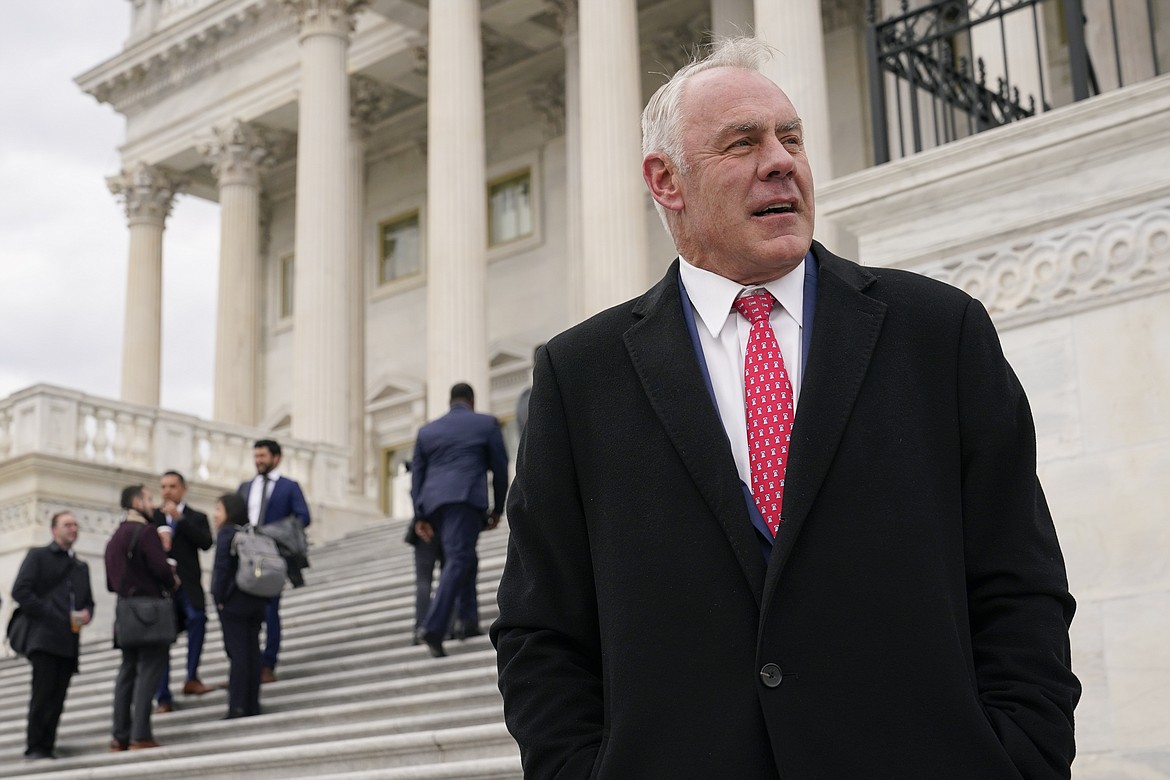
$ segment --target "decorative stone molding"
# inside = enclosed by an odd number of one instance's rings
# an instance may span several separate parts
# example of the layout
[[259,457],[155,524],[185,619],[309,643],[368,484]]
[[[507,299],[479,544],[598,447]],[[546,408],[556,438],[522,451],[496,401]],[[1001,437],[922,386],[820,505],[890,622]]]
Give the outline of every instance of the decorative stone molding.
[[566,109],[565,75],[562,71],[555,74],[551,80],[529,91],[529,97],[534,108],[544,120],[545,126],[545,136],[549,139],[559,137],[565,133]]
[[123,201],[129,223],[151,222],[161,226],[170,213],[174,199],[185,184],[185,180],[176,173],[167,169],[140,162],[121,173],[107,178],[107,184],[111,192]]
[[227,125],[212,129],[213,138],[197,145],[197,151],[206,158],[221,186],[238,183],[258,186],[262,170],[272,167],[278,159],[287,156],[295,144],[295,137],[290,133],[271,129],[234,118]]
[[283,6],[293,14],[298,24],[301,37],[322,34],[336,35],[347,39],[355,29],[355,15],[367,6],[369,0],[281,0]]
[[79,77],[77,81],[83,90],[122,113],[136,106],[196,82],[206,74],[232,58],[257,51],[266,40],[279,36],[286,36],[295,24],[295,20],[276,5],[277,0],[252,0],[228,8],[222,13],[205,19],[203,15],[182,20],[160,37],[160,42],[141,51],[129,52]]
[[1110,218],[1075,223],[1043,233],[1030,242],[1011,244],[917,267],[913,270],[954,285],[981,300],[999,327],[1013,327],[1082,310],[1120,299],[1127,299],[1170,288],[1170,199],[1166,199],[1117,213]]

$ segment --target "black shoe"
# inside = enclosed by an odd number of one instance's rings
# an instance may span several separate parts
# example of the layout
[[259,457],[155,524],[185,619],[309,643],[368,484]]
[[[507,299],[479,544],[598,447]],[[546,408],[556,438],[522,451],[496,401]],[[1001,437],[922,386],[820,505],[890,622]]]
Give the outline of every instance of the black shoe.
[[465,639],[480,636],[482,636],[484,633],[478,624],[471,624],[464,627],[460,639]]
[[236,719],[246,717],[246,713],[242,710],[234,709],[230,709],[228,712],[221,720],[225,720]]
[[432,634],[424,634],[422,637],[423,643],[426,645],[431,656],[435,658],[445,657],[447,654],[443,648],[441,636]]
[[24,753],[24,757],[26,760],[30,760],[55,759],[56,757],[53,753],[40,750],[29,750]]

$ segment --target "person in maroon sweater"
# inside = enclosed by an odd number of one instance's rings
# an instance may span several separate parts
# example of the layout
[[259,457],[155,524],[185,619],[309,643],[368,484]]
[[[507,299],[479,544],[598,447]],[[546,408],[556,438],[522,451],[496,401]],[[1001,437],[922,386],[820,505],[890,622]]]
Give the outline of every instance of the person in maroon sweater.
[[[112,536],[105,549],[105,558],[108,590],[123,598],[134,596],[160,596],[175,589],[179,582],[167,560],[159,536],[147,519],[153,515],[154,506],[151,494],[143,485],[131,485],[122,491],[121,506],[125,511],[124,519]],[[122,648],[122,661],[115,683],[113,720],[113,734],[110,746],[111,751],[133,750],[157,747],[158,743],[153,739],[150,722],[153,696],[170,652],[168,644],[133,648]],[[133,556],[129,555],[134,544]]]

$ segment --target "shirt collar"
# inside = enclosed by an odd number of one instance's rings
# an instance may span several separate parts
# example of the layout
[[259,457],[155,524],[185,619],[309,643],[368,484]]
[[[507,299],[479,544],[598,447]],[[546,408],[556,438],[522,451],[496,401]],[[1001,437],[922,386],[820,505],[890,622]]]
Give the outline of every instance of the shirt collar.
[[[680,275],[688,296],[708,331],[714,339],[718,337],[733,310],[733,304],[745,286],[712,272],[695,267],[680,255]],[[755,287],[764,286],[799,327],[803,327],[803,305],[805,266],[806,260],[802,260],[800,264],[782,277],[762,285],[751,285]]]
[[255,479],[263,481],[263,480],[266,475],[270,482],[274,483],[281,477],[279,468],[274,468],[265,475],[258,474]]

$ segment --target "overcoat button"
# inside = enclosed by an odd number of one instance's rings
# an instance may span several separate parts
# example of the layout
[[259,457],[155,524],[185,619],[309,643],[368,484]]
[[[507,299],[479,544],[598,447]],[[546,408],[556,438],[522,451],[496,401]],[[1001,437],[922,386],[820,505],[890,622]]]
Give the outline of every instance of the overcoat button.
[[773,663],[768,663],[761,668],[760,675],[763,683],[766,687],[775,688],[781,684],[783,677],[783,673],[779,666]]

